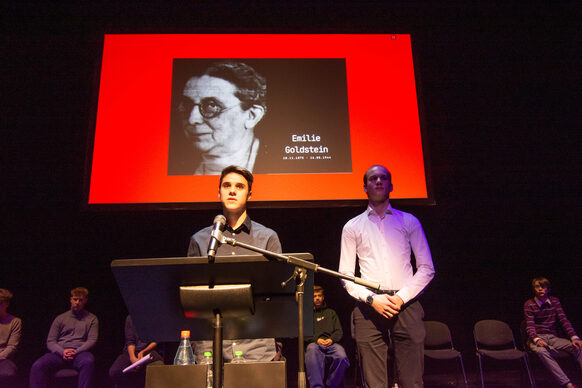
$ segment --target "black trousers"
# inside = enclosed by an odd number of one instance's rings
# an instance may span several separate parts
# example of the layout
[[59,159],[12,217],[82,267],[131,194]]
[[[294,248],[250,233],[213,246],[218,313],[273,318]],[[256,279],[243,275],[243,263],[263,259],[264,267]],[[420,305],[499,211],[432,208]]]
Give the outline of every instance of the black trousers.
[[395,317],[391,319],[387,319],[381,316],[371,307],[364,303],[358,302],[353,312],[354,324],[354,335],[362,361],[362,368],[367,388],[386,388],[388,384],[388,370],[387,365],[389,346],[393,346],[399,387],[406,388],[421,388],[423,384],[422,378],[424,370],[424,345],[425,331],[423,319],[424,313],[422,306],[417,300],[412,303],[404,306],[403,310]]

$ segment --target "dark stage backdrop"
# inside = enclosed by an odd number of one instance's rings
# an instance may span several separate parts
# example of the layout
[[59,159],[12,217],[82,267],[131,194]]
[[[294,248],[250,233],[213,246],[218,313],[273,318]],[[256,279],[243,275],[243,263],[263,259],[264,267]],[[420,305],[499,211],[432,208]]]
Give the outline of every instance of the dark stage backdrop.
[[[106,370],[122,347],[125,309],[108,264],[116,258],[185,256],[190,235],[210,223],[220,209],[194,210],[86,212],[81,206],[87,135],[94,125],[96,73],[104,33],[216,32],[322,32],[412,33],[414,55],[420,60],[420,97],[425,123],[436,206],[409,206],[399,203],[394,206],[415,213],[423,223],[433,254],[437,275],[422,298],[427,318],[448,322],[458,347],[465,352],[468,368],[475,368],[472,349],[472,326],[477,320],[491,318],[506,320],[517,333],[523,303],[530,295],[529,280],[539,273],[550,278],[578,332],[582,332],[580,261],[581,206],[578,198],[581,186],[580,128],[581,11],[579,2],[564,2],[551,7],[481,6],[393,5],[334,3],[335,8],[248,4],[226,8],[214,3],[202,8],[200,3],[184,8],[174,5],[76,5],[22,2],[4,6],[2,135],[2,221],[0,287],[11,289],[15,295],[10,311],[23,319],[24,331],[19,361],[25,374],[33,360],[44,352],[44,343],[52,318],[68,308],[68,291],[79,284],[90,288],[88,309],[100,317],[100,340],[96,352],[101,372]],[[364,209],[360,207],[292,209],[251,209],[252,218],[277,230],[285,251],[312,252],[320,265],[337,270],[342,225]],[[344,323],[346,345],[350,348],[348,320],[351,300],[335,280],[317,274],[316,281],[326,286],[328,303],[337,309]],[[404,178],[393,176],[395,187]],[[290,361],[295,352],[288,346]]]

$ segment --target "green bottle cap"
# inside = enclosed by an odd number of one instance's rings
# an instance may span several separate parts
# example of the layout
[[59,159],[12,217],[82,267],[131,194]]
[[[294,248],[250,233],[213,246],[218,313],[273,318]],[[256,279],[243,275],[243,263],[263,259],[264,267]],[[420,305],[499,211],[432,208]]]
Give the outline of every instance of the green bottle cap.
[[208,351],[207,351],[203,353],[204,357],[210,357],[212,356],[212,352]]
[[235,352],[235,356],[242,356],[243,354],[244,353],[240,350],[236,350]]

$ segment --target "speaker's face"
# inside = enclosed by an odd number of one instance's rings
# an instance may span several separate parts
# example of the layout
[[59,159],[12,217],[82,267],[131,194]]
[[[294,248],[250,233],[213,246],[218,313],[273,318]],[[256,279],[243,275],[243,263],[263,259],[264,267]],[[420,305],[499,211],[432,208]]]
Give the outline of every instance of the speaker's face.
[[219,192],[219,197],[222,203],[224,211],[236,214],[244,212],[246,209],[246,204],[251,195],[249,191],[247,180],[240,174],[232,172],[223,177]]

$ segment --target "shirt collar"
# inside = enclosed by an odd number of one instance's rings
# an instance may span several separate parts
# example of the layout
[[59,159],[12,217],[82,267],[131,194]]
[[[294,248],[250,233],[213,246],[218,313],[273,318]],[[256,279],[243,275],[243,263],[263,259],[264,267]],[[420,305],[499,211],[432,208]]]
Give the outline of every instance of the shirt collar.
[[366,211],[367,216],[370,217],[371,215],[375,215],[378,216],[383,219],[385,215],[393,215],[393,209],[391,203],[389,203],[389,205],[386,210],[384,215],[378,215],[370,205],[368,205],[368,207]]
[[551,302],[549,296],[545,302],[543,302],[536,297],[534,297],[534,299],[537,305],[540,307],[544,304],[546,303],[550,305],[551,305]]
[[243,231],[244,231],[249,234],[250,234],[251,229],[252,225],[250,217],[247,215],[243,223],[235,230],[228,224],[226,226],[226,230],[232,233],[238,234],[239,233]]

